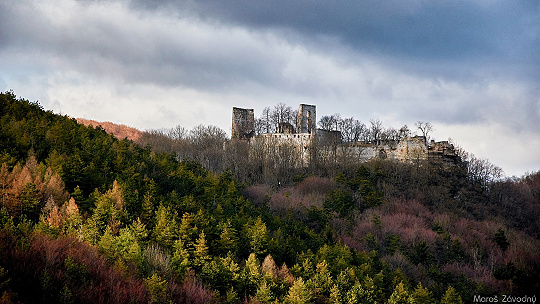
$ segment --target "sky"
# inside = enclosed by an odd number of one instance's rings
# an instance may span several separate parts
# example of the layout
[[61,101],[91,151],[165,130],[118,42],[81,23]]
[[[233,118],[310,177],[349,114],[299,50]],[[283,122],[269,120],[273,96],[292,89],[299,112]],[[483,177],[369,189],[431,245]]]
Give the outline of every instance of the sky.
[[0,89],[32,101],[39,101],[44,108],[63,115],[124,124],[143,130],[174,127],[180,125],[189,129],[198,124],[217,126],[230,133],[232,106],[255,109],[256,117],[266,108],[282,102],[296,109],[300,103],[317,105],[317,117],[338,113],[343,117],[353,117],[367,124],[372,119],[380,119],[384,125],[398,128],[406,124],[413,130],[416,121],[430,122],[434,128],[432,135],[436,140],[451,140],[467,151],[502,168],[507,176],[519,176],[540,170],[540,2],[536,0],[373,0],[355,1],[289,0],[260,1],[248,0],[53,0],[0,0]]

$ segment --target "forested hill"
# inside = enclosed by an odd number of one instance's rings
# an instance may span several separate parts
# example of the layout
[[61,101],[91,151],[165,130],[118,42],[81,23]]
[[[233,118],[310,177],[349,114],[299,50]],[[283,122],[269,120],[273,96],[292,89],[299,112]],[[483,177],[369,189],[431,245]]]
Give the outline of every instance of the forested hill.
[[127,140],[120,140],[101,129],[78,124],[76,120],[44,110],[39,104],[18,98],[11,92],[0,93],[0,189],[2,197],[0,213],[0,303],[385,303],[471,303],[475,299],[504,295],[531,296],[539,289],[540,257],[540,172],[515,180],[491,181],[482,180],[459,168],[451,169],[428,163],[410,165],[386,161],[375,161],[356,166],[322,168],[317,175],[295,172],[294,182],[276,187],[274,182],[238,180],[238,176],[249,176],[249,168],[211,172],[199,163],[194,149],[179,161],[178,153],[156,152],[149,143],[144,147]]

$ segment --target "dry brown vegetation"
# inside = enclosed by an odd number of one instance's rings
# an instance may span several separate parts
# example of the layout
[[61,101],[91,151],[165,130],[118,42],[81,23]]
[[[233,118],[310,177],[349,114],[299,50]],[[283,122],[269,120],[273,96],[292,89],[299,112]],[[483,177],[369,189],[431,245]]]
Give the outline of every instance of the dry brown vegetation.
[[[149,303],[151,296],[144,281],[130,273],[121,267],[111,265],[103,255],[99,254],[96,247],[72,237],[62,237],[54,239],[42,234],[34,234],[27,238],[15,238],[4,231],[0,231],[0,253],[2,257],[4,269],[11,273],[9,286],[25,286],[26,290],[42,290],[38,293],[22,293],[14,294],[6,291],[2,297],[7,303],[20,301],[37,303],[42,302],[95,303]],[[166,286],[170,300],[176,303],[210,303],[214,296],[198,282],[194,278],[185,280],[180,284],[171,282]]]
[[92,120],[85,119],[81,118],[76,118],[77,122],[84,125],[91,126],[95,128],[99,126],[99,127],[103,128],[106,132],[112,134],[117,138],[121,140],[126,138],[135,142],[139,142],[143,135],[143,131],[138,130],[138,129],[121,124],[118,124],[110,122],[99,122]]

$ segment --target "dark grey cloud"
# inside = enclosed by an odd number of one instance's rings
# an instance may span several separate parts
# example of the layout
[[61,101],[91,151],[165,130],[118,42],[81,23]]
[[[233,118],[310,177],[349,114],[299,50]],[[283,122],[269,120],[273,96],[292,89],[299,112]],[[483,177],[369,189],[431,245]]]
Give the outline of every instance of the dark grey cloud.
[[[164,25],[160,21],[169,22],[168,16],[157,16],[153,19],[148,16],[132,16],[122,8],[108,12],[99,11],[95,14],[87,11],[60,12],[57,21],[55,16],[46,15],[31,3],[27,6],[1,2],[0,7],[0,38],[0,50],[11,51],[11,55],[18,53],[34,52],[51,61],[50,65],[66,65],[70,68],[90,74],[121,79],[128,82],[153,83],[162,86],[177,86],[217,91],[223,91],[232,86],[248,82],[271,83],[278,80],[273,76],[279,74],[275,69],[281,59],[259,45],[244,45],[250,41],[243,41],[244,33],[238,31],[231,36],[228,30],[207,26],[193,19],[182,21],[178,24]],[[86,9],[96,10],[94,1],[88,1]],[[62,14],[70,15],[71,20],[62,21]],[[68,7],[58,9],[73,9]]]
[[[205,1],[146,1],[132,0],[131,7],[141,10],[176,11],[179,19],[207,22],[219,29],[230,25],[254,31],[269,29],[284,39],[291,38],[291,45],[302,44],[325,53],[335,52],[343,46],[352,48],[344,60],[352,65],[356,64],[357,56],[374,56],[397,69],[427,77],[437,76],[465,81],[498,73],[510,77],[526,78],[540,82],[539,5],[534,1],[522,1],[518,3],[470,1],[354,1],[339,3],[306,0],[290,1],[283,0],[262,2],[209,0]],[[222,41],[199,41],[203,46],[199,49],[184,45],[182,39],[199,39],[195,36],[173,35],[178,28],[171,28],[171,33],[155,35],[153,31],[163,31],[164,27],[134,28],[107,18],[92,19],[88,16],[68,27],[51,25],[49,20],[41,20],[39,14],[23,23],[24,14],[32,13],[31,8],[25,10],[10,3],[4,3],[2,8],[4,24],[0,33],[2,40],[25,47],[38,47],[52,53],[75,58],[77,65],[95,73],[117,74],[129,81],[154,82],[164,85],[193,87],[221,90],[235,84],[254,82],[286,89],[291,83],[280,79],[280,70],[287,60],[238,38],[227,42],[226,32],[214,35]],[[82,1],[90,6],[94,3],[115,3],[108,1]],[[236,43],[238,47],[230,46],[223,48],[228,43]]]
[[319,36],[336,36],[343,43],[359,50],[401,57],[420,58],[424,61],[469,61],[481,58],[489,58],[506,61],[537,64],[539,33],[540,4],[535,0],[517,1],[474,1],[468,0],[446,1],[382,1],[378,0],[337,2],[320,0],[304,0],[292,1],[286,0],[268,1],[230,0],[154,1],[133,0],[134,6],[146,8],[174,7],[182,14],[195,14],[201,18],[207,18],[254,28],[289,29],[315,38]]

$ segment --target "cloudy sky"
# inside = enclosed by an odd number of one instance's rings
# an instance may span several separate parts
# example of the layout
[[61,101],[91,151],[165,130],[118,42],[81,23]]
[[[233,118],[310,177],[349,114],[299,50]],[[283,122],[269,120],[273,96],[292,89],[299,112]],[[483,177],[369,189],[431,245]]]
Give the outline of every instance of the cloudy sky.
[[379,119],[387,126],[399,127],[406,124],[412,129],[415,121],[430,121],[435,129],[433,136],[438,140],[452,139],[468,151],[501,167],[509,177],[540,170],[540,3],[536,0],[374,0],[352,1],[292,0],[257,1],[251,0],[79,0],[0,0],[0,90],[13,90],[19,96],[38,101],[47,109],[71,116],[125,124],[142,129],[182,126],[190,128],[198,124],[215,125],[230,132],[232,106],[254,108],[257,116],[264,108],[281,102],[296,108],[301,103],[316,104],[318,117],[338,113],[343,117],[354,117],[366,123],[371,119]]

